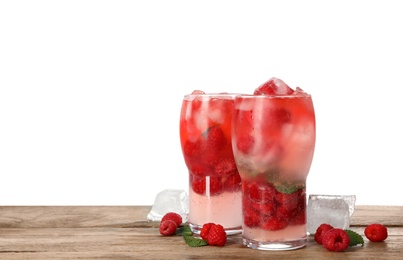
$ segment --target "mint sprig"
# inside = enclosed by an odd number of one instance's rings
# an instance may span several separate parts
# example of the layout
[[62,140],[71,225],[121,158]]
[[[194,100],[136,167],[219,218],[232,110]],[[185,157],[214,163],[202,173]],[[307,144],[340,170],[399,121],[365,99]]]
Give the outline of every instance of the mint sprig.
[[177,229],[176,234],[176,235],[183,236],[191,236],[193,233],[190,228],[189,225],[183,225],[185,226],[181,226]]
[[350,239],[349,247],[355,246],[361,244],[362,247],[364,244],[364,242],[363,237],[354,231],[346,229],[345,231],[348,235]]
[[196,238],[192,236],[183,236],[184,240],[185,240],[186,244],[192,247],[196,247],[207,246],[208,244],[208,242],[202,239]]
[[185,224],[187,225],[183,225],[179,226],[176,232],[176,235],[181,236],[183,236],[183,238],[187,245],[191,246],[192,247],[196,247],[207,246],[208,244],[209,243],[205,240],[193,237],[193,233],[189,225]]

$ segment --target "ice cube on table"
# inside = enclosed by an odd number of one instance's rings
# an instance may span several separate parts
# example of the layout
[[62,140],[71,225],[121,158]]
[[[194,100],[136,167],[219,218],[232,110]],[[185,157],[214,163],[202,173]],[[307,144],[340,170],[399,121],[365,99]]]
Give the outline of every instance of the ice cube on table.
[[153,221],[160,221],[165,214],[169,212],[175,212],[181,215],[183,223],[187,222],[188,208],[188,198],[187,194],[184,190],[172,189],[165,189],[157,194],[153,205],[151,210],[147,216],[147,219]]
[[311,194],[308,199],[307,216],[307,230],[309,234],[314,234],[319,226],[324,223],[329,224],[336,228],[340,228],[345,229],[349,228],[351,216],[352,216],[354,211],[356,198],[355,195],[323,195]]

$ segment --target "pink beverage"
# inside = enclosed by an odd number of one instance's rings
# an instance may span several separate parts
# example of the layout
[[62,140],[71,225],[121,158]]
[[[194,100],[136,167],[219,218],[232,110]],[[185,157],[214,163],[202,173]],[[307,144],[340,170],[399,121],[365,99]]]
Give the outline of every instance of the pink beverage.
[[193,93],[184,97],[181,110],[180,121],[180,137],[183,155],[189,172],[189,211],[188,222],[193,232],[199,234],[203,225],[210,222],[222,225],[228,234],[241,233],[242,219],[241,179],[235,164],[231,142],[231,125],[235,94],[205,94],[201,91],[194,91]]
[[232,133],[233,149],[236,162],[242,180],[243,232],[243,242],[247,247],[265,250],[287,250],[299,248],[305,246],[307,241],[306,218],[306,180],[313,158],[316,136],[315,115],[311,96],[298,88],[294,91],[279,79],[273,78],[255,90],[254,95],[238,95],[235,100]]

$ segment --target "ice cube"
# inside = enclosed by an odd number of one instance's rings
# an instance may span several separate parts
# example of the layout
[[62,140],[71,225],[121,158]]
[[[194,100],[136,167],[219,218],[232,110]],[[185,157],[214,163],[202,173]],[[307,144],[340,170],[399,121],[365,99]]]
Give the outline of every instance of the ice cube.
[[309,195],[307,211],[307,229],[308,233],[313,234],[317,231],[316,230],[321,224],[326,223],[331,225],[336,228],[340,228],[345,229],[349,228],[351,216],[353,215],[355,204],[356,199],[355,195],[320,195],[313,194]]
[[160,221],[165,214],[169,212],[175,212],[181,215],[183,222],[187,222],[188,208],[188,198],[187,194],[184,190],[172,189],[165,189],[157,194],[153,205],[151,210],[147,216],[147,219],[153,221]]
[[289,95],[291,94],[295,91],[289,87],[284,81],[278,78],[274,77],[273,77],[261,85],[254,91],[254,95]]

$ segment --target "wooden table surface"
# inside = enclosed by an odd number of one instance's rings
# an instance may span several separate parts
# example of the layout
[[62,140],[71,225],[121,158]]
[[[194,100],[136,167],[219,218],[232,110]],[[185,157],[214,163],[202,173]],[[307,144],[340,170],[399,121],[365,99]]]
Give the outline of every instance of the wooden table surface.
[[[0,258],[9,260],[16,259],[232,259],[302,259],[403,259],[403,206],[356,206],[350,229],[364,236],[364,240],[364,246],[352,247],[341,253],[330,252],[319,245],[310,237],[307,246],[301,249],[289,251],[265,251],[249,249],[241,245],[241,235],[230,236],[225,247],[208,246],[193,248],[185,244],[182,237],[178,236],[164,237],[159,234],[158,222],[148,222],[146,216],[152,207],[146,206],[0,206]],[[365,226],[375,222],[381,223],[388,226],[389,236],[385,242],[376,243],[370,242],[365,238],[364,231]]]

